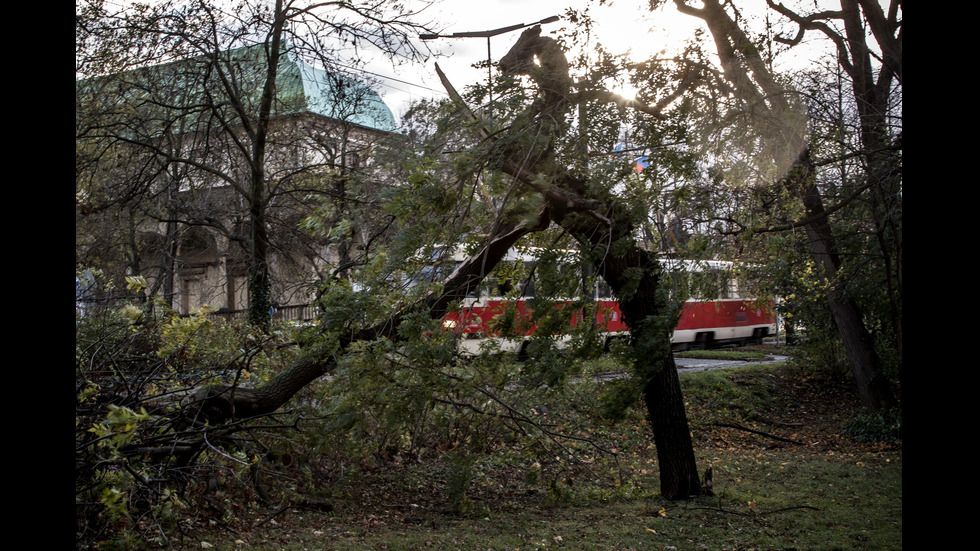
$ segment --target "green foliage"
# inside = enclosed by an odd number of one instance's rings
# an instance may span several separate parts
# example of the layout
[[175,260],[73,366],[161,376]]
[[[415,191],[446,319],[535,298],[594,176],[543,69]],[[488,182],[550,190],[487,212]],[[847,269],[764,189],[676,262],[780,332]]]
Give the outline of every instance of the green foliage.
[[435,174],[438,166],[433,159],[426,157],[421,157],[411,166],[406,167],[408,171],[406,185],[391,190],[387,196],[386,209],[399,219],[406,222],[410,221],[425,222],[417,217],[420,212],[431,213],[436,219],[449,213],[456,204],[456,197],[441,185]]
[[517,373],[513,365],[481,357],[466,361],[458,356],[452,335],[439,330],[438,322],[418,317],[403,323],[402,335],[409,338],[402,347],[385,340],[359,344],[343,359],[334,379],[317,394],[328,402],[326,424],[330,432],[341,439],[341,449],[355,457],[402,455],[415,458],[434,449],[479,448],[500,435],[486,416],[505,411],[504,405],[488,401],[489,383],[494,390],[513,381]]
[[[691,403],[696,403],[699,410],[703,415],[702,421],[729,422],[736,420],[741,421],[756,420],[759,416],[759,411],[768,409],[774,405],[771,383],[762,377],[751,384],[742,384],[740,380],[736,380],[725,370],[712,370],[698,373],[686,374],[684,378],[685,398]],[[755,368],[741,368],[739,372],[746,373]]]
[[210,320],[210,308],[201,308],[186,318],[174,315],[162,324],[161,333],[162,345],[157,353],[161,356],[170,356],[176,354],[182,354],[185,359],[195,363],[199,355],[208,353],[212,350],[211,343],[205,334],[209,332],[213,325]]
[[[201,478],[225,478],[219,473],[228,473],[231,479],[248,480],[252,459],[244,450],[255,444],[249,437],[230,441],[217,430],[208,435],[212,446],[227,447],[227,451],[213,454],[204,450],[203,442],[193,443],[199,427],[185,426],[177,439],[168,417],[179,404],[179,398],[207,383],[257,382],[293,357],[293,351],[281,346],[291,333],[287,327],[276,327],[269,337],[250,333],[246,323],[210,319],[204,311],[183,319],[158,303],[151,309],[129,304],[118,310],[93,310],[76,322],[76,499],[77,538],[80,543],[101,542],[102,546],[128,548],[156,539],[161,545],[200,494],[186,492],[188,485]],[[190,445],[185,453],[174,451]]]
[[[778,251],[786,251],[768,264],[772,280],[774,292],[778,298],[776,308],[784,323],[791,343],[796,345],[788,349],[799,369],[841,376],[851,371],[851,367],[828,303],[829,284],[819,273],[818,268],[806,253],[803,235],[788,235],[770,238],[768,244],[773,255]],[[879,316],[887,313],[888,309],[872,308],[867,311],[867,321],[881,327]],[[875,333],[877,348],[888,349],[892,342],[890,335],[880,331]],[[885,365],[888,371],[894,370],[894,362]],[[857,284],[858,279],[850,278],[851,285]],[[859,298],[855,288],[855,295],[848,295]]]
[[473,503],[465,496],[474,475],[473,468],[475,457],[466,455],[455,454],[450,454],[451,464],[446,489],[449,506],[453,514],[460,516],[464,516],[472,511]]
[[620,421],[626,418],[628,411],[640,400],[640,388],[634,381],[627,379],[615,379],[605,384],[600,400],[600,406],[599,413],[602,419],[614,421]]
[[817,372],[840,377],[850,372],[850,365],[835,325],[826,323],[830,318],[823,318],[821,323],[814,323],[807,325],[804,331],[797,330],[793,347],[788,349],[794,364],[803,371]]
[[96,423],[88,430],[96,436],[100,441],[99,445],[110,449],[109,457],[118,457],[119,448],[131,442],[139,425],[149,419],[149,415],[143,407],[138,414],[127,407],[110,404],[104,421]]
[[857,440],[863,442],[890,442],[902,439],[902,410],[897,408],[874,411],[864,411],[855,416],[846,427],[847,433]]
[[654,300],[659,304],[654,314],[650,315],[632,328],[631,335],[632,346],[628,352],[632,358],[634,367],[634,373],[638,381],[646,382],[657,376],[671,353],[671,341],[670,337],[677,325],[682,304],[685,299],[679,296],[672,296],[672,287],[662,283],[657,286]]

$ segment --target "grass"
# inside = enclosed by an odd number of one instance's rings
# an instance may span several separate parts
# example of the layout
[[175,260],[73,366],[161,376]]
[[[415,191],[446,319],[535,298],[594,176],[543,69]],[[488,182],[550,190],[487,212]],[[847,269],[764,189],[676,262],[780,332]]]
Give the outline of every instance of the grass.
[[675,357],[680,358],[712,359],[725,360],[758,361],[765,359],[769,355],[763,352],[740,349],[717,349],[713,350],[692,350],[675,353]]
[[670,503],[659,496],[655,447],[639,411],[617,424],[601,423],[583,414],[601,389],[602,383],[571,384],[578,396],[557,398],[548,408],[549,421],[566,432],[590,438],[616,455],[568,444],[549,449],[572,451],[577,461],[534,461],[548,455],[515,449],[473,458],[466,465],[469,486],[464,493],[450,488],[459,477],[458,464],[445,456],[414,462],[392,462],[349,473],[331,489],[338,508],[331,513],[292,510],[254,528],[271,513],[255,510],[219,531],[213,526],[196,532],[183,544],[200,548],[203,541],[217,549],[400,549],[600,549],[604,550],[687,549],[902,549],[902,455],[900,442],[872,443],[854,441],[844,430],[859,409],[849,382],[816,378],[790,366],[762,366],[681,375],[700,470],[712,468],[715,496]]
[[800,459],[797,454],[780,452],[738,457],[725,454],[702,458],[701,463],[714,465],[716,482],[724,487],[717,496],[670,504],[652,496],[644,499],[577,503],[556,507],[530,507],[514,504],[467,517],[395,508],[332,516],[302,516],[294,520],[305,525],[302,531],[284,532],[274,528],[255,534],[252,545],[256,548],[297,550],[306,549],[600,549],[618,550],[639,549],[897,549],[902,548],[901,459],[844,457],[833,455]]

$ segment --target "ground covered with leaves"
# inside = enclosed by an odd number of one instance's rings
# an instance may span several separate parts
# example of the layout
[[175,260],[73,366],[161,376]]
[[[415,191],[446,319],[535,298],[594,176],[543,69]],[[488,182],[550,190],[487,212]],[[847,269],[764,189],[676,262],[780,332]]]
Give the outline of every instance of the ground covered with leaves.
[[[433,442],[406,451],[405,446],[378,446],[370,453],[346,455],[334,449],[303,458],[284,456],[268,488],[281,488],[279,505],[267,505],[239,486],[215,485],[187,511],[181,528],[168,539],[171,546],[223,549],[611,549],[902,549],[902,451],[900,421],[862,418],[852,383],[844,376],[803,371],[789,363],[712,371],[681,376],[701,470],[711,469],[712,496],[671,503],[659,497],[655,446],[639,409],[615,423],[595,416],[606,383],[582,379],[530,409],[539,432],[536,438],[478,439],[480,450],[474,450],[473,440]],[[316,495],[300,499],[287,491],[300,481]]]

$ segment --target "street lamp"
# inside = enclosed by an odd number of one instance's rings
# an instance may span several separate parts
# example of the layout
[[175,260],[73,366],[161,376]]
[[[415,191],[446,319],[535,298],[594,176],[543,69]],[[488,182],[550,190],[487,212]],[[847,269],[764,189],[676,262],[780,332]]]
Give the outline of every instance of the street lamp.
[[496,36],[531,26],[551,23],[559,21],[560,17],[555,15],[533,23],[523,24],[518,24],[487,31],[463,32],[454,33],[449,35],[431,34],[419,34],[420,40],[431,40],[439,38],[481,38],[485,37],[487,40],[488,64],[488,118],[491,114],[492,104],[492,62],[490,38]]

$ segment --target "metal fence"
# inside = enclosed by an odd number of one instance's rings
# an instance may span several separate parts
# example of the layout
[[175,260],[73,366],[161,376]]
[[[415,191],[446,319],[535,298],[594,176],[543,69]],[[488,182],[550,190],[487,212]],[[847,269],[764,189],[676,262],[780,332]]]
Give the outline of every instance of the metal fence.
[[[317,318],[316,307],[308,304],[273,307],[273,320],[290,321],[309,321]],[[245,319],[248,315],[248,309],[234,310],[230,310],[222,309],[209,314],[213,317],[219,317],[226,320]]]
[[[128,303],[138,302],[140,298],[132,295],[124,295],[106,296],[76,298],[76,317],[81,318],[102,313],[108,309],[117,309]],[[310,321],[317,318],[316,306],[309,304],[278,306],[273,308],[273,320],[282,321]],[[248,309],[230,310],[223,308],[209,313],[209,316],[226,320],[246,319],[248,315]],[[182,314],[181,317],[187,317],[189,314]]]

